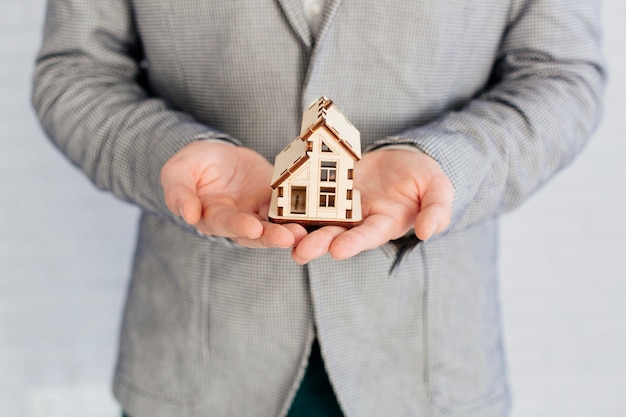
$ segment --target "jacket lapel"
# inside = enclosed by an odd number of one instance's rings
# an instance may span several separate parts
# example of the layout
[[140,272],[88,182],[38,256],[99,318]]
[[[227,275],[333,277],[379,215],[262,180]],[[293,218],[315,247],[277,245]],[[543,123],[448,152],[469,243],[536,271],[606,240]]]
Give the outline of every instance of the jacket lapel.
[[[325,5],[323,14],[319,29],[317,36],[317,44],[321,43],[320,40],[322,40],[331,25],[333,19],[340,5],[342,0],[325,0]],[[302,2],[302,0],[299,1]]]
[[277,0],[283,11],[287,20],[296,34],[304,45],[309,49],[313,46],[313,35],[310,29],[304,9],[303,0]]
[[342,0],[325,0],[325,5],[323,15],[313,48],[310,56],[309,63],[305,77],[303,87],[302,103],[301,104],[305,110],[312,101],[318,99],[320,95],[326,95],[330,92],[319,90],[319,82],[323,65],[321,69],[318,64],[320,56],[323,56],[320,51],[324,48],[324,40],[332,27],[332,23]]

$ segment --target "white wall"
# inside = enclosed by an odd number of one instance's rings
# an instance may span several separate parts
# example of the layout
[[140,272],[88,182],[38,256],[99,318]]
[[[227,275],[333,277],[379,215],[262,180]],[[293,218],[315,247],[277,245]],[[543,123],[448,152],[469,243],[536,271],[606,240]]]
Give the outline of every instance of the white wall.
[[[117,416],[117,409],[109,392],[120,313],[135,233],[136,210],[95,190],[80,173],[69,165],[42,135],[31,112],[28,98],[32,61],[38,46],[45,0],[1,0],[0,5],[0,417]],[[626,186],[626,127],[626,56],[623,45],[626,38],[626,3],[620,0],[605,1],[607,51],[612,69],[605,120],[582,157],[518,211],[504,218],[502,229],[502,304],[514,399],[513,417],[614,417],[626,415],[626,243]]]
[[105,417],[119,415],[109,389],[121,307],[129,269],[135,231],[136,210],[98,191],[50,145],[41,132],[30,108],[30,80],[35,53],[39,44],[45,0],[0,0],[0,417],[73,417],[82,416]]
[[504,218],[502,229],[501,283],[502,303],[514,401],[513,417],[611,417],[626,416],[626,162],[626,3],[622,0],[606,0],[604,4],[605,42],[610,68],[610,77],[604,121],[594,138],[579,159],[519,210]]

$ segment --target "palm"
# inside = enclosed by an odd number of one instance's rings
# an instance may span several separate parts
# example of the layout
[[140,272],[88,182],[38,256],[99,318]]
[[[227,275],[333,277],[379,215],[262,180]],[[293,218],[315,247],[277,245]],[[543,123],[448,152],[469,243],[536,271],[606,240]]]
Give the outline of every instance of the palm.
[[228,237],[247,247],[291,247],[296,239],[295,235],[304,231],[292,225],[288,227],[271,224],[266,220],[271,194],[270,183],[273,167],[260,155],[250,149],[211,142],[194,142],[181,150],[164,166],[161,177],[167,204],[171,211],[183,217],[189,224],[193,225],[201,232],[208,235]]
[[452,185],[437,163],[427,155],[407,150],[380,151],[367,153],[355,168],[355,186],[361,193],[364,220],[362,224],[348,230],[337,227],[325,227],[313,232],[300,241],[293,252],[294,259],[301,263],[305,263],[328,252],[338,260],[353,256],[362,251],[374,248],[404,235],[413,227],[417,236],[424,241],[433,234],[444,230],[449,223],[453,192]]
[[233,148],[225,155],[214,153],[205,160],[205,165],[198,174],[197,194],[201,202],[205,214],[210,211],[212,206],[217,203],[228,204],[236,208],[241,212],[254,215],[265,219],[271,194],[270,183],[272,172],[272,167],[264,158],[257,154],[244,148]]
[[369,153],[357,167],[355,186],[361,192],[364,217],[367,222],[375,222],[376,225],[385,227],[391,235],[391,239],[397,238],[405,234],[413,225],[420,208],[418,183],[410,168],[414,166],[400,163],[394,158],[367,158],[367,156],[380,156]]

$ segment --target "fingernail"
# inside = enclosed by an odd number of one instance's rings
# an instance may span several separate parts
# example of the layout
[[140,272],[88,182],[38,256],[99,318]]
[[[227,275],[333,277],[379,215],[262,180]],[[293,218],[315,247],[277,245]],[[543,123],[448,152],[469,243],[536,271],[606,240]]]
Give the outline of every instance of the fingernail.
[[426,239],[423,240],[427,240],[431,238],[435,233],[438,227],[438,223],[436,222],[435,221],[432,225],[430,232]]
[[305,265],[306,263],[303,259],[298,256],[294,247],[292,250],[292,258],[297,264],[301,265]]
[[183,218],[183,220],[187,221],[185,217],[184,209],[183,206],[180,206],[178,210],[179,211],[179,215]]

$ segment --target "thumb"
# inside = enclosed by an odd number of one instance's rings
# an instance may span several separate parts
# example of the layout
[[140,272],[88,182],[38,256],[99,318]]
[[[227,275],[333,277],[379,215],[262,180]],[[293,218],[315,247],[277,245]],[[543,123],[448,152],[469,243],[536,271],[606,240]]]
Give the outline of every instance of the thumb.
[[446,176],[443,174],[430,182],[423,192],[420,211],[416,217],[415,224],[415,233],[418,238],[424,241],[428,240],[434,235],[447,229],[451,221],[454,192],[453,186]]
[[199,222],[202,214],[202,207],[201,202],[195,191],[183,185],[176,185],[168,190],[164,190],[166,203],[169,209],[175,214],[183,218],[188,224],[193,225]]
[[433,205],[421,210],[416,217],[415,226],[415,234],[420,240],[425,241],[429,239],[434,235],[444,230],[447,226],[445,216],[442,215],[442,208],[436,205]]
[[186,170],[175,169],[177,166],[166,165],[162,171],[161,180],[166,205],[170,211],[176,215],[181,217],[188,223],[194,225],[199,221],[202,213],[202,205],[196,191],[196,183],[191,175],[185,174]]

